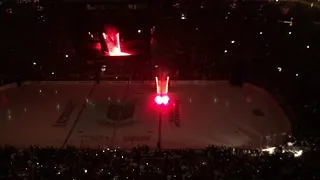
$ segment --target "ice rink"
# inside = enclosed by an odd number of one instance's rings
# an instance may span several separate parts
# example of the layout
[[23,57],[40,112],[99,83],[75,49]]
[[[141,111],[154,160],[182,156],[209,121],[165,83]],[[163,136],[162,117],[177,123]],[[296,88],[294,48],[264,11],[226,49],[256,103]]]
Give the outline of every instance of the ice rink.
[[[65,147],[67,145],[74,145],[81,148],[97,148],[112,147],[129,148],[143,143],[155,149],[160,136],[161,147],[165,149],[186,148],[203,148],[210,144],[255,148],[264,147],[272,142],[266,140],[264,136],[272,136],[291,131],[290,122],[281,109],[267,92],[257,87],[247,84],[241,88],[232,86],[227,82],[176,82],[172,81],[169,93],[171,99],[168,106],[159,108],[154,102],[155,88],[152,82],[130,82],[102,82],[98,84],[91,82],[30,82],[19,88],[15,85],[0,88],[0,145],[8,144],[20,147],[25,147],[31,144]],[[158,123],[161,116],[161,124]]]

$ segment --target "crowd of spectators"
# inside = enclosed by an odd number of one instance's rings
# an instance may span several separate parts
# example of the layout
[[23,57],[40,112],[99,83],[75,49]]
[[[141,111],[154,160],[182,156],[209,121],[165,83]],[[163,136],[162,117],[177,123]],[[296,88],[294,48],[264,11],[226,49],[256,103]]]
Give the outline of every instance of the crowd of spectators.
[[[293,111],[293,132],[300,147],[307,148],[299,158],[291,153],[284,153],[281,149],[272,154],[258,150],[243,150],[213,146],[201,151],[182,150],[172,151],[149,150],[145,147],[131,150],[82,150],[71,148],[63,149],[32,147],[25,149],[6,147],[0,148],[0,179],[203,179],[319,179],[319,167],[316,160],[319,153],[316,147],[319,145],[317,138],[319,121],[319,68],[318,64],[320,43],[319,10],[313,5],[305,3],[273,3],[267,2],[233,3],[217,1],[211,8],[205,3],[193,4],[191,9],[185,4],[178,3],[170,8],[146,15],[148,22],[154,21],[150,27],[155,28],[149,53],[133,58],[142,58],[143,62],[138,65],[128,62],[132,75],[131,80],[152,78],[153,71],[160,67],[166,67],[173,79],[186,80],[229,80],[235,70],[244,82],[252,83],[267,89],[280,103],[284,101],[283,107],[289,115]],[[81,35],[98,28],[99,20],[89,20],[79,7],[52,5],[48,7],[42,4],[22,5],[9,5],[0,3],[0,18],[1,22],[0,31],[2,41],[0,45],[0,85],[23,80],[56,80],[77,78],[94,80],[101,68],[94,65],[94,58],[85,57],[79,45]],[[131,23],[129,29],[143,33],[149,32],[148,28],[140,30],[137,24]],[[107,77],[113,80],[123,80],[120,73]],[[110,73],[109,68],[104,74]]]
[[178,179],[184,180],[191,179],[197,179],[201,180],[210,179],[218,180],[223,179],[284,179],[318,179],[320,170],[315,159],[318,155],[315,150],[309,149],[304,151],[303,154],[294,154],[290,152],[284,152],[282,148],[274,150],[274,152],[266,152],[259,150],[243,150],[231,148],[211,146],[204,150],[173,150],[167,151],[151,150],[146,147],[138,147],[131,150],[111,149],[96,150],[88,149],[75,149],[71,147],[64,149],[44,148],[33,146],[26,149],[19,149],[12,147],[4,147],[0,149],[0,179],[7,179],[78,179],[111,179],[115,180],[128,179],[165,179],[169,180]]

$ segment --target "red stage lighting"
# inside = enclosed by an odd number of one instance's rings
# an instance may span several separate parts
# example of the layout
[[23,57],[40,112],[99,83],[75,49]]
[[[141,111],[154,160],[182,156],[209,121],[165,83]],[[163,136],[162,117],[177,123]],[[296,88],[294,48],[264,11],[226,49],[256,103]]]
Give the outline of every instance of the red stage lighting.
[[158,105],[163,105],[161,104],[166,105],[169,103],[170,98],[166,95],[163,96],[157,95],[154,100]]
[[169,76],[167,76],[165,80],[160,79],[160,81],[158,77],[155,77],[156,89],[156,93],[159,94],[155,97],[154,101],[159,105],[167,105],[169,103],[170,99],[168,95],[169,78]]
[[162,100],[161,96],[157,95],[159,96],[154,97],[156,98],[154,99],[157,104],[160,105],[162,104]]
[[156,90],[157,94],[168,94],[169,80],[169,76],[167,76],[164,84],[164,80],[162,80],[157,77],[155,77],[156,86]]
[[170,99],[168,96],[163,96],[162,99],[162,103],[165,105],[167,105]]

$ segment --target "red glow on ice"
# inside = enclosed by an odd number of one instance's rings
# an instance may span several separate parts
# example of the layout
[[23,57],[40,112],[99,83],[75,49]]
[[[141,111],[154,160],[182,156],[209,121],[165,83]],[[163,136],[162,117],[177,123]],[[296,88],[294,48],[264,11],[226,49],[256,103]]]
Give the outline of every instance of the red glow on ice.
[[155,102],[159,105],[167,105],[168,104],[170,99],[167,95],[163,96],[157,95],[154,100],[155,100]]
[[108,49],[109,55],[110,56],[129,56],[132,54],[126,53],[121,51],[120,40],[120,34],[118,33],[115,34],[115,38],[113,34],[107,34],[103,33],[103,38],[104,38]]
[[159,105],[163,104],[162,103],[162,99],[161,96],[156,96],[155,98],[155,102]]
[[165,106],[166,105],[169,103],[170,98],[167,96],[163,96],[162,98],[162,102]]

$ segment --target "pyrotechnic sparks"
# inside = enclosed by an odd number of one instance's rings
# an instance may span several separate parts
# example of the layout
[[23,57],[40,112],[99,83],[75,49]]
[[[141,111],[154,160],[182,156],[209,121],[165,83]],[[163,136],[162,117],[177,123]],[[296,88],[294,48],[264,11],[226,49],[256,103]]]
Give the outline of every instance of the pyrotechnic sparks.
[[105,40],[106,45],[107,45],[109,56],[128,56],[132,54],[126,53],[121,51],[120,40],[120,34],[119,32],[115,32],[115,30],[112,30],[108,29],[107,31],[107,35],[106,33],[103,33],[103,37]]

